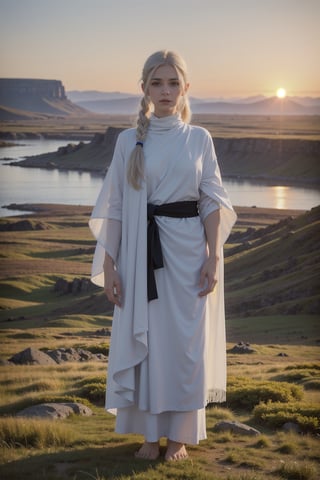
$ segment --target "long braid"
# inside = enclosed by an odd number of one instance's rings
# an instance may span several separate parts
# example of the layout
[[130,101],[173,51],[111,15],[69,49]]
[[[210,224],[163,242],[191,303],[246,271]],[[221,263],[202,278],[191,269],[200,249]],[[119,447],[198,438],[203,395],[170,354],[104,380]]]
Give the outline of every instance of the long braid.
[[136,133],[136,137],[137,143],[131,154],[128,165],[127,176],[129,184],[131,184],[134,189],[139,190],[141,187],[141,181],[144,177],[144,161],[143,144],[147,134],[149,123],[149,119],[148,114],[150,111],[150,102],[145,95],[141,101],[141,108],[139,112],[137,123]]
[[[138,117],[136,132],[136,144],[131,154],[128,165],[127,174],[128,183],[136,190],[141,190],[141,183],[145,177],[144,166],[144,160],[143,145],[147,135],[150,120],[151,108],[151,102],[146,93],[141,101],[141,106]],[[144,92],[148,91],[149,83],[153,73],[160,66],[165,64],[172,65],[176,70],[182,85],[186,86],[187,82],[186,66],[183,59],[177,54],[168,50],[163,50],[155,53],[148,58],[144,66],[142,74],[142,84],[144,88]],[[191,115],[190,104],[186,94],[182,96],[178,110],[182,119],[186,124],[190,121]]]

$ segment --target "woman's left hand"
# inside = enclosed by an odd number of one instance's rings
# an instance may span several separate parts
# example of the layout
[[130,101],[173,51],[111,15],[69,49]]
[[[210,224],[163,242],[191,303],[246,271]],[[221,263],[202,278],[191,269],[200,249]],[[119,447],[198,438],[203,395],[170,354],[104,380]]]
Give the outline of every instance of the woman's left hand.
[[213,291],[217,283],[218,279],[218,266],[219,258],[215,257],[209,257],[205,262],[201,270],[200,275],[200,280],[199,285],[201,290],[199,293],[199,297],[205,296]]

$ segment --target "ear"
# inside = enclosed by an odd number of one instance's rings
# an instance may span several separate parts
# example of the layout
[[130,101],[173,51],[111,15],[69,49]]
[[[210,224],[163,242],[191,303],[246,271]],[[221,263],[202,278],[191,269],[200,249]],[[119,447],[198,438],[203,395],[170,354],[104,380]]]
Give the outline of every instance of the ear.
[[142,91],[145,95],[146,93],[146,91],[144,83],[142,83],[141,86]]
[[187,93],[189,89],[190,84],[188,83],[187,82],[183,90],[182,95],[188,94]]

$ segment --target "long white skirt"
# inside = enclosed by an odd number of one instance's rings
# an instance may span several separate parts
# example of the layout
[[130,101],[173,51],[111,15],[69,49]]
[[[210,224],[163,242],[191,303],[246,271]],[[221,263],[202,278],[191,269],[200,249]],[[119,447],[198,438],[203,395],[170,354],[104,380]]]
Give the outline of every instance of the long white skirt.
[[158,414],[153,414],[140,410],[135,406],[118,409],[117,414],[115,431],[122,434],[127,433],[134,433],[143,435],[146,442],[157,442],[162,436],[176,442],[188,444],[198,444],[201,440],[206,439],[206,429],[205,408],[188,412],[165,412]]

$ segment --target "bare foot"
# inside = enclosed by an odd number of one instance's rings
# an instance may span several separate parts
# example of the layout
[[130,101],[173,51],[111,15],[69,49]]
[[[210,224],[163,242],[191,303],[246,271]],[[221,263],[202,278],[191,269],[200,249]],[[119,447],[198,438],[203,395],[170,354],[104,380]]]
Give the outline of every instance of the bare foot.
[[135,454],[135,457],[140,459],[151,460],[156,460],[158,457],[160,453],[159,446],[159,442],[145,442],[141,447]]
[[182,460],[188,458],[188,454],[187,452],[184,444],[168,440],[167,449],[165,456],[165,460],[168,461],[173,461]]

